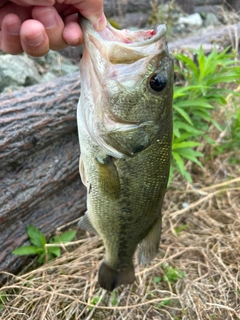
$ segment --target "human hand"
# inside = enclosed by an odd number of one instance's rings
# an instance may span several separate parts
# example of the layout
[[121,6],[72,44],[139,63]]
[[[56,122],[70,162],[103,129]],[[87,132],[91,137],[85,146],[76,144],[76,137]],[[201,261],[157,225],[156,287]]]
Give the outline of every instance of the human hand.
[[14,54],[25,52],[30,55],[36,57],[45,55],[51,49],[56,51],[68,46],[80,46],[83,42],[83,35],[78,20],[78,14],[80,12],[84,16],[91,21],[94,27],[98,31],[104,30],[106,23],[106,19],[103,13],[103,0],[41,0],[41,6],[38,6],[39,0],[4,0],[0,2],[0,49],[7,53]]

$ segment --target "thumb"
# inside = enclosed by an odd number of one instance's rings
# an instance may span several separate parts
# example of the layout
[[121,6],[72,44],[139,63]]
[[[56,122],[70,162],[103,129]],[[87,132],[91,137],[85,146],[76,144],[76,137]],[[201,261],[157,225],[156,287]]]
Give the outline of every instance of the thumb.
[[75,9],[76,7],[82,15],[91,22],[96,31],[101,31],[106,27],[107,21],[103,11],[103,0],[83,0],[78,2],[80,3],[74,4]]

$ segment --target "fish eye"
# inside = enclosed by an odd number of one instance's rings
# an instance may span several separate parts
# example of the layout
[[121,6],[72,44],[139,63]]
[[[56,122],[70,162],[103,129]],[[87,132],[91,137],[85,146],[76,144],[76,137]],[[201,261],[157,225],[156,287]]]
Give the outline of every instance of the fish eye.
[[150,79],[149,84],[152,90],[157,91],[155,92],[159,92],[161,91],[166,87],[167,81],[166,77],[161,74],[157,73],[159,74],[156,74],[152,75]]

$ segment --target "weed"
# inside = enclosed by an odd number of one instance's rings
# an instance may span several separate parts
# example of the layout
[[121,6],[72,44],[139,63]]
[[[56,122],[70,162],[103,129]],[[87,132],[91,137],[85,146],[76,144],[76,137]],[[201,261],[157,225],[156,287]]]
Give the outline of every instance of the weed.
[[[90,303],[92,305],[97,305],[98,301],[99,303],[100,297],[99,296],[95,296],[95,298],[94,296]],[[88,309],[90,311],[94,308],[91,306],[89,306]]]
[[111,300],[110,301],[112,306],[117,306],[118,302],[118,297],[115,291],[114,290],[111,294]]
[[157,308],[160,308],[167,305],[171,305],[172,301],[171,299],[166,299],[162,301],[157,305]]
[[[11,253],[21,256],[26,255],[39,255],[38,260],[37,260],[39,264],[43,264],[43,263],[51,260],[55,257],[60,257],[61,251],[60,244],[69,242],[76,236],[76,231],[68,231],[64,233],[59,236],[55,236],[49,239],[49,245],[47,243],[45,235],[39,231],[35,226],[29,225],[27,228],[27,233],[30,241],[32,245],[28,246],[23,246],[16,249]],[[56,244],[56,246],[53,245]]]
[[[210,129],[213,124],[220,132],[222,129],[218,123],[212,116],[212,111],[226,104],[226,98],[227,94],[240,95],[237,91],[233,91],[223,88],[223,84],[230,83],[240,83],[240,67],[239,62],[234,61],[235,53],[228,53],[229,47],[220,53],[215,48],[207,57],[201,47],[199,50],[193,50],[196,62],[189,57],[183,54],[176,54],[177,64],[175,68],[176,73],[182,76],[183,81],[176,85],[174,89],[173,110],[173,119],[174,125],[173,132],[172,161],[169,182],[171,181],[174,172],[177,171],[188,181],[192,181],[190,173],[185,168],[186,161],[191,161],[202,167],[202,163],[198,159],[204,155],[196,149],[204,142],[210,144],[214,143],[210,135]],[[236,141],[239,141],[240,133],[239,131],[240,111],[236,116],[234,131],[237,137]]]
[[170,282],[168,283],[173,284],[175,283],[180,279],[185,277],[185,273],[182,271],[181,271],[176,267],[174,268],[168,265],[168,264],[164,264],[162,265],[164,273],[163,280],[166,282]]
[[177,235],[178,235],[188,227],[188,225],[186,224],[184,224],[180,226],[175,228],[176,229],[174,229]]
[[7,300],[7,296],[6,292],[1,292],[0,297],[0,313],[4,308],[4,306]]
[[160,282],[161,282],[161,277],[157,276],[156,275],[153,279],[153,282],[156,284]]

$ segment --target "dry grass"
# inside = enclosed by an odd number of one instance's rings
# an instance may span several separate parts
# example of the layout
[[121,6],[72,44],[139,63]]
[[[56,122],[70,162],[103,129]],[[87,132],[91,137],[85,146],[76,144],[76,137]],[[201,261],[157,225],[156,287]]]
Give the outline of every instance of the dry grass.
[[[240,319],[240,180],[238,167],[229,166],[227,156],[223,159],[210,161],[204,172],[195,176],[202,177],[193,184],[185,185],[177,176],[166,196],[163,221],[163,230],[160,254],[147,268],[136,267],[136,283],[131,286],[117,289],[111,294],[100,288],[97,282],[97,273],[100,262],[103,257],[104,251],[101,241],[96,237],[89,237],[79,241],[72,252],[65,251],[62,257],[34,270],[19,276],[11,275],[8,283],[0,289],[0,295],[3,301],[0,316],[1,320],[20,320],[35,319],[40,320],[71,319],[165,319],[205,320],[210,319]],[[163,277],[172,268],[186,275],[181,274],[175,279]],[[226,176],[221,177],[223,170]],[[214,166],[214,173],[210,173]]]
[[[195,167],[189,168],[193,173],[194,183],[190,184],[183,182],[180,176],[175,177],[165,198],[162,238],[159,254],[147,268],[136,267],[136,282],[131,286],[118,288],[113,293],[109,293],[99,287],[97,280],[97,273],[104,254],[104,249],[98,237],[87,237],[71,244],[71,251],[65,246],[65,251],[61,257],[43,266],[21,275],[9,275],[9,280],[0,290],[0,320],[72,320],[76,319],[95,320],[137,320],[240,320],[240,158],[240,149],[211,159],[211,150],[203,151],[210,157],[205,162],[203,171]],[[222,139],[219,134],[213,137],[217,141]],[[175,277],[168,274],[168,271],[175,271]],[[231,110],[225,109],[224,113],[230,114]],[[230,157],[235,164],[230,165]]]

